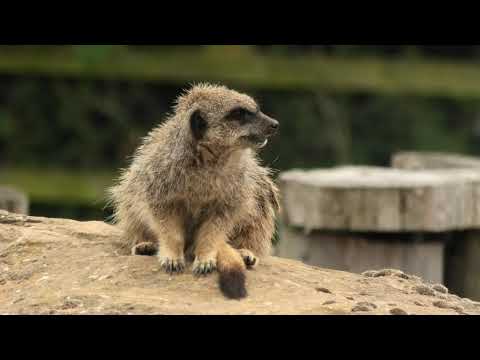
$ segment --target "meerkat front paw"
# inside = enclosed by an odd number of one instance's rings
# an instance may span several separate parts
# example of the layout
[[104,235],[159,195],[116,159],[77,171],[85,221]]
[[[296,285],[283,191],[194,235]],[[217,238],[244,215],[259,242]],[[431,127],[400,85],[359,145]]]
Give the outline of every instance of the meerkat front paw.
[[247,268],[251,269],[257,266],[259,262],[258,258],[249,250],[245,249],[239,249],[238,251],[242,257]]
[[216,270],[217,266],[215,257],[211,257],[207,258],[196,258],[193,264],[193,273],[197,276],[206,275],[210,274]]
[[176,273],[180,273],[184,272],[185,268],[185,263],[184,259],[174,259],[167,257],[159,257],[159,262],[162,269],[166,272],[170,274]]

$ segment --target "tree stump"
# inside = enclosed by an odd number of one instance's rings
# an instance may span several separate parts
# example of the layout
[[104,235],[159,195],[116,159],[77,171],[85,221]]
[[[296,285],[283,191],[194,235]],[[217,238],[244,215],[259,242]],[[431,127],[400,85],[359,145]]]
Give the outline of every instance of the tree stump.
[[480,172],[473,169],[464,168],[453,170],[417,170],[371,167],[340,167],[338,168],[306,171],[294,170],[281,174],[280,179],[284,211],[278,255],[302,260],[310,264],[358,273],[373,268],[396,268],[422,277],[431,282],[443,283],[445,270],[445,248],[452,233],[480,228]]
[[[470,227],[465,227],[464,231],[459,231],[451,232],[446,243],[445,260],[445,283],[456,292],[466,297],[470,297],[480,299],[480,232],[479,227],[474,225]],[[401,169],[407,169],[420,171],[429,170],[449,171],[454,174],[461,173],[466,169],[480,173],[480,159],[473,157],[444,153],[435,153],[401,152],[393,156],[392,161],[392,166]],[[476,214],[480,213],[480,200],[475,190],[472,194],[472,200],[476,205]]]
[[6,187],[0,187],[0,209],[5,210],[10,212],[24,215],[28,215],[29,211],[29,202],[27,196],[23,193],[19,191],[12,188]]

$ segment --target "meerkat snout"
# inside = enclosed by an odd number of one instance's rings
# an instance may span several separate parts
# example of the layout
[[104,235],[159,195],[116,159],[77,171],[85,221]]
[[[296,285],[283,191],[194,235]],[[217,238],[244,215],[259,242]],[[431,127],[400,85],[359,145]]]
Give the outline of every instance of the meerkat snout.
[[264,140],[257,148],[262,149],[268,145],[269,139],[269,138],[273,136],[278,132],[279,128],[280,125],[278,121],[262,113],[260,113],[260,117],[264,123],[264,135],[265,139]]
[[240,140],[246,140],[249,146],[254,148],[261,149],[265,147],[268,143],[270,138],[275,135],[278,131],[280,125],[278,121],[259,111],[252,115],[249,123],[243,126],[245,126],[247,130],[247,135],[242,136]]
[[274,135],[279,129],[279,127],[280,125],[278,121],[264,114],[262,114],[264,117],[271,135]]

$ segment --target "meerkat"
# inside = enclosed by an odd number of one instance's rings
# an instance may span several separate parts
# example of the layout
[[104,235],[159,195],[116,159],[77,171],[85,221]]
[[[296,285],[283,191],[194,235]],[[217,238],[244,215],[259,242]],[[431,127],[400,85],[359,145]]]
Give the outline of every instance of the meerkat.
[[113,219],[124,231],[124,246],[135,255],[157,255],[161,268],[170,273],[184,272],[186,261],[194,262],[192,267],[194,275],[206,275],[218,270],[220,289],[227,298],[240,299],[246,297],[246,269],[256,267],[260,258],[270,254],[275,226],[275,219],[280,209],[278,189],[271,177],[272,171],[268,168],[261,166],[257,153],[279,129],[279,122],[263,113],[254,98],[223,86],[200,84],[192,87],[178,97],[172,113],[167,119],[149,133],[135,153],[130,167],[123,171],[118,183],[109,192],[114,211]]

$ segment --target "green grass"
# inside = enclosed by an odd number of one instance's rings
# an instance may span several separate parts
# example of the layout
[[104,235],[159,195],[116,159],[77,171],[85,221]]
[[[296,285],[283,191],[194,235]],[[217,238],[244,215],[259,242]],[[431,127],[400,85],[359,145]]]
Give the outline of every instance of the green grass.
[[64,170],[17,169],[2,169],[0,172],[0,184],[17,188],[27,193],[32,202],[54,204],[96,207],[103,206],[105,202],[105,189],[112,184],[114,179],[117,174],[109,171],[102,171],[80,172]]
[[50,47],[44,50],[37,50],[0,48],[0,74],[17,74],[100,79],[108,79],[149,82],[159,82],[182,85],[194,81],[217,81],[240,87],[270,90],[295,90],[314,91],[321,90],[346,93],[365,92],[388,94],[401,94],[463,98],[480,98],[480,68],[479,64],[465,62],[429,61],[415,58],[398,60],[388,60],[371,57],[354,58],[350,57],[327,57],[318,55],[304,56],[263,55],[252,51],[247,47],[229,46],[218,46],[202,48],[176,47],[151,52],[133,51],[113,46],[108,51],[104,49],[97,54],[94,47],[72,51],[67,47]]

